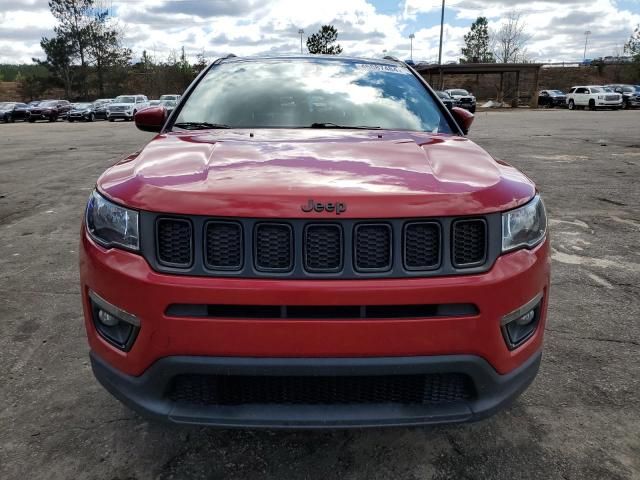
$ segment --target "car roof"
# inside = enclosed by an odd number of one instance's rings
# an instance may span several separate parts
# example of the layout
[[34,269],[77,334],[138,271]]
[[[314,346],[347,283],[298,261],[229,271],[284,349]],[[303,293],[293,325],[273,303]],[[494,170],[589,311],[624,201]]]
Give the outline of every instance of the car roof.
[[242,57],[234,56],[225,57],[220,60],[220,63],[228,63],[252,61],[287,60],[314,60],[318,59],[343,63],[352,63],[361,62],[386,65],[406,65],[399,60],[390,59],[390,57],[381,59],[338,55],[323,55],[317,54],[299,55],[290,54],[288,55],[266,55],[246,56]]

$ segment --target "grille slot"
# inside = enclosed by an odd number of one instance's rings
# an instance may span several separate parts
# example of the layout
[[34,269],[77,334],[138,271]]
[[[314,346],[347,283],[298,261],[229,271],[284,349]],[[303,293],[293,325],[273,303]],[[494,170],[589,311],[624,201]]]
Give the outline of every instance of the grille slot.
[[468,316],[478,315],[478,308],[473,304],[463,304],[424,304],[402,305],[258,305],[200,304],[171,304],[166,311],[166,315],[172,317],[229,318],[295,319],[349,319],[370,318],[374,319],[395,318],[422,318]]
[[291,226],[287,224],[265,223],[261,223],[256,226],[255,231],[255,265],[257,270],[271,272],[287,272],[291,270],[293,266],[293,236]]
[[232,222],[208,222],[205,226],[205,260],[207,268],[215,270],[241,270],[243,262],[242,233],[242,228],[240,224]]
[[201,405],[227,405],[270,404],[313,405],[387,404],[432,405],[459,402],[471,399],[475,395],[471,379],[466,375],[457,373],[437,374],[362,376],[260,376],[222,375],[179,375],[174,378],[168,392],[168,398],[174,402]]
[[441,242],[440,227],[438,223],[432,222],[417,222],[406,224],[404,234],[404,259],[405,267],[409,270],[431,270],[439,267],[440,263],[440,248]]
[[360,272],[368,272],[385,271],[391,269],[392,249],[391,243],[392,239],[392,233],[391,226],[387,224],[360,224],[355,226],[354,253],[355,269]]
[[193,259],[193,239],[191,222],[183,219],[166,218],[162,218],[157,220],[156,229],[156,235],[157,253],[158,261],[163,265],[171,267],[185,268],[191,266]]
[[305,270],[309,272],[315,272],[319,273],[328,272],[336,272],[342,269],[343,259],[343,245],[342,230],[340,226],[335,224],[312,224],[305,227],[304,240],[304,252]]
[[486,260],[487,242],[486,222],[482,219],[472,219],[470,220],[458,220],[453,223],[453,245],[452,260],[455,267],[462,268],[467,268],[483,264]]

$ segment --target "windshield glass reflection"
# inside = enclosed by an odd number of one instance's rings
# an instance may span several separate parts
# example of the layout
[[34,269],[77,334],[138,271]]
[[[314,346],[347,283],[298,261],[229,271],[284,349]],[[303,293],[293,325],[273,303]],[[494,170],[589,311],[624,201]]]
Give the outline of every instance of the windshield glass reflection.
[[452,133],[450,127],[424,86],[403,66],[353,60],[333,59],[272,59],[268,60],[239,60],[214,66],[193,92],[179,114],[176,123],[203,123],[240,128],[301,128],[321,125],[327,127],[366,127],[388,129]]

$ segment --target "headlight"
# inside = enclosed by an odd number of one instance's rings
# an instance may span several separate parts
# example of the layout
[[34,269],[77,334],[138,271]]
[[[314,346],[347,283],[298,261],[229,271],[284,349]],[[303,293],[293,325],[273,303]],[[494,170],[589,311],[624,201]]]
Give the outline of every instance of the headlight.
[[519,208],[502,214],[502,251],[505,252],[524,247],[532,247],[538,244],[545,238],[547,227],[547,219],[544,205],[539,195],[536,195],[530,202]]
[[107,200],[96,191],[94,190],[88,202],[86,213],[86,223],[87,229],[92,237],[100,244],[107,247],[116,246],[120,246],[128,249],[139,250],[139,235],[138,212],[117,205]]

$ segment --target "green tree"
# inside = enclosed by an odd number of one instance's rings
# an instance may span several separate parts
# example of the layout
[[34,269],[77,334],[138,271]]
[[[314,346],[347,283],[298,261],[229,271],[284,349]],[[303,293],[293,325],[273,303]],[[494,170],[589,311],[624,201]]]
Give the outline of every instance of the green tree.
[[469,33],[464,36],[465,47],[462,48],[462,56],[461,63],[495,63],[495,58],[490,48],[490,40],[489,35],[488,22],[486,17],[478,17],[472,25]]
[[634,32],[629,39],[624,48],[625,52],[629,53],[633,57],[635,62],[640,62],[640,24],[635,28]]
[[40,97],[46,91],[46,79],[38,76],[32,73],[23,76],[23,75],[19,73],[16,77],[17,87],[17,91],[22,100],[30,101]]
[[69,44],[70,48],[71,63],[79,62],[79,85],[83,96],[87,96],[87,68],[89,61],[89,53],[91,33],[92,28],[94,8],[94,0],[49,0],[48,4],[51,12],[59,24],[53,29],[57,37],[63,38],[65,42]]
[[72,63],[73,51],[72,41],[63,35],[58,35],[52,39],[42,38],[40,45],[46,56],[46,60],[32,59],[36,62],[46,67],[53,76],[63,85],[65,92],[65,97],[70,99],[74,78],[74,72]]
[[202,52],[198,53],[196,57],[196,62],[193,66],[195,73],[199,73],[203,70],[208,67],[208,61],[205,55],[205,52],[203,48]]
[[307,40],[307,47],[310,54],[321,54],[336,55],[342,53],[343,49],[340,45],[335,43],[338,37],[338,31],[333,25],[323,25],[319,31],[309,36]]
[[106,83],[109,79],[113,81],[115,78],[115,74],[130,63],[132,54],[130,49],[122,47],[118,30],[111,24],[109,15],[106,9],[97,8],[93,10],[93,17],[88,27],[88,39],[87,52],[91,60],[95,74],[98,96],[104,96]]
[[630,54],[633,58],[633,63],[630,67],[630,74],[634,76],[640,75],[640,25],[638,25],[629,39],[624,48],[625,52]]

